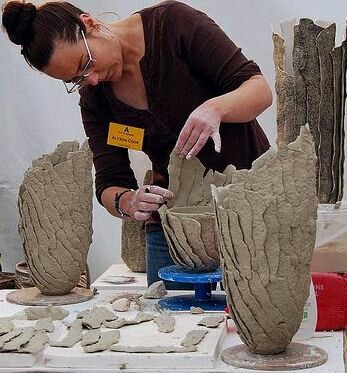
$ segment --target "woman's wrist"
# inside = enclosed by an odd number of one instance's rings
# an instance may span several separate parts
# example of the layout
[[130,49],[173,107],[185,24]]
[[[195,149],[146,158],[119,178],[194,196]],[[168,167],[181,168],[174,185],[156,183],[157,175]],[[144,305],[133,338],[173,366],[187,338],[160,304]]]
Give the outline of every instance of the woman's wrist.
[[206,101],[202,104],[204,106],[210,111],[214,113],[214,114],[219,120],[221,123],[223,120],[224,115],[225,117],[226,112],[225,108],[224,110],[222,99],[221,101],[218,97],[214,97],[216,98],[212,98]]
[[135,191],[132,189],[126,189],[116,193],[114,200],[114,206],[119,215],[123,218],[124,217],[131,217],[131,214],[128,207],[129,203],[128,202],[130,197],[128,195],[133,193]]

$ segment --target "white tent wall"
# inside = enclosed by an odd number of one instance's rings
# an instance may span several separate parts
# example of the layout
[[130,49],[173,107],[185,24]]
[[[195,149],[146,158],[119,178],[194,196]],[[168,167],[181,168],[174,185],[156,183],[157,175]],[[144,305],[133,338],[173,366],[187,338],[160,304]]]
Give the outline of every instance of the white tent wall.
[[[18,189],[25,171],[31,165],[31,160],[52,151],[59,142],[69,140],[83,141],[85,137],[81,122],[78,104],[78,95],[67,95],[61,82],[49,78],[29,68],[20,54],[20,48],[10,43],[5,34],[1,32],[0,39],[0,207],[0,252],[2,256],[3,270],[14,271],[15,264],[23,258],[23,252],[17,229],[18,216],[17,207]],[[292,17],[304,17],[337,22],[337,42],[341,41],[344,30],[344,19],[347,14],[347,2],[343,0],[286,0],[186,0],[185,2],[206,12],[215,20],[237,45],[241,46],[245,55],[258,63],[270,84],[274,88],[274,69],[272,59],[272,25],[278,31],[280,20]],[[120,262],[120,220],[111,216],[94,199],[93,239],[88,258],[92,279],[99,275],[111,264]],[[157,3],[149,0],[114,0],[79,0],[72,3],[95,15],[107,11],[115,11],[122,18],[139,9]],[[276,108],[275,103],[258,120],[274,146],[276,137]],[[144,171],[150,167],[148,160],[141,153],[132,153],[133,164],[139,181],[143,179]]]

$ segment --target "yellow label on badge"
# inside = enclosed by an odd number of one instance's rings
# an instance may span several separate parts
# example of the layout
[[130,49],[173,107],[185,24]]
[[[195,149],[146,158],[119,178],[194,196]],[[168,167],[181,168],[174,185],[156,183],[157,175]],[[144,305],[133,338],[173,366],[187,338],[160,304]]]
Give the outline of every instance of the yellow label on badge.
[[144,134],[144,129],[130,126],[117,123],[110,122],[109,127],[107,143],[109,145],[121,147],[136,150],[142,150]]

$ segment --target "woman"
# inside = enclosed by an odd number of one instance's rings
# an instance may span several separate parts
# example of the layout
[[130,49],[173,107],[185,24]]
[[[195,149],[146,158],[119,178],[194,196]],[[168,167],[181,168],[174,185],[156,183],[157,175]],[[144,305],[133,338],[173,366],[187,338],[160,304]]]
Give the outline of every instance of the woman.
[[[157,270],[163,266],[172,264],[157,212],[158,207],[174,196],[167,188],[169,155],[173,149],[181,156],[189,159],[196,155],[206,168],[221,171],[230,163],[239,168],[250,168],[252,161],[268,149],[269,143],[255,118],[272,103],[271,91],[256,64],[243,56],[241,51],[207,15],[185,4],[174,1],[166,1],[138,12],[117,22],[105,24],[67,2],[50,2],[37,7],[30,3],[10,1],[4,6],[2,22],[12,42],[21,45],[24,58],[33,67],[52,77],[63,81],[68,93],[79,91],[81,112],[84,126],[94,158],[96,173],[96,195],[99,202],[114,216],[146,221],[147,251],[147,276],[149,284],[157,280]],[[153,176],[151,185],[139,188],[129,161],[128,148],[144,151],[152,162]]]

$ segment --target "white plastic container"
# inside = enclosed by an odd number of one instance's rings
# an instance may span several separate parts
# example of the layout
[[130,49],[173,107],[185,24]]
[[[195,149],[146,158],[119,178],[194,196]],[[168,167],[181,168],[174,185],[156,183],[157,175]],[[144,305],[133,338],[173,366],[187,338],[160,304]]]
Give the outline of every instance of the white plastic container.
[[322,204],[318,206],[317,224],[315,248],[313,254],[311,265],[311,272],[347,272],[347,203],[343,202],[339,208],[334,208],[334,204]]
[[310,287],[310,291],[309,296],[305,304],[303,312],[303,318],[300,326],[297,332],[293,337],[293,341],[300,341],[308,339],[312,337],[315,331],[317,323],[317,305],[315,292],[313,283],[311,277]]

